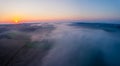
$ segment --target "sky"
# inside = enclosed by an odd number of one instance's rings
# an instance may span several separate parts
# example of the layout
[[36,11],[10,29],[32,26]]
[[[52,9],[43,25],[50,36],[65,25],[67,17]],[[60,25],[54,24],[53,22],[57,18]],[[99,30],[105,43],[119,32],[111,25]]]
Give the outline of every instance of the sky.
[[119,20],[120,18],[120,0],[0,0],[0,20],[1,24],[3,22],[15,21],[18,22],[16,20],[23,22],[28,21],[71,21],[88,20]]

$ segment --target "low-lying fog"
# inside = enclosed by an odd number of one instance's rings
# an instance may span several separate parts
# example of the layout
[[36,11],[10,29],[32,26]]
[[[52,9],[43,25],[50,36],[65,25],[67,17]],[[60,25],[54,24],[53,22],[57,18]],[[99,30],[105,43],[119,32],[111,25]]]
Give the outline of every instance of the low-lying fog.
[[14,25],[15,27],[6,25],[2,26],[0,26],[0,29],[6,29],[6,31],[2,30],[0,34],[0,66],[120,66],[120,29],[113,29],[111,28],[108,30],[96,28],[85,27],[76,25],[69,25],[73,23],[43,23],[39,24],[28,24],[27,26],[23,24],[21,25]]

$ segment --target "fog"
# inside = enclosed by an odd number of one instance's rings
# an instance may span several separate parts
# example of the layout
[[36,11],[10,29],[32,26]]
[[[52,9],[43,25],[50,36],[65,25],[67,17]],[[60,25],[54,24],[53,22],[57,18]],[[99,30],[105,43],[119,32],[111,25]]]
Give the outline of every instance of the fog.
[[50,50],[48,55],[44,58],[43,65],[44,66],[114,66],[119,66],[120,64],[120,55],[119,51],[120,45],[120,33],[119,31],[115,32],[107,32],[103,30],[99,29],[81,28],[74,28],[70,26],[64,25],[57,27],[57,29],[51,34],[56,40],[55,46]]
[[[102,30],[101,28],[93,28],[74,25],[69,25],[73,23],[42,23],[40,24],[30,24],[28,28],[30,28],[32,25],[32,29],[26,29],[26,27],[24,27],[16,29],[8,31],[4,32],[0,34],[0,37],[3,36],[0,40],[0,54],[3,54],[1,55],[0,56],[0,62],[1,66],[10,66],[8,65],[15,66],[120,66],[120,30],[118,29],[109,28],[109,30],[105,26],[105,30],[102,26]],[[36,29],[34,30],[33,31],[33,26]],[[19,39],[16,38],[19,37]],[[7,38],[6,36],[7,34]],[[11,36],[12,34],[12,38]]]

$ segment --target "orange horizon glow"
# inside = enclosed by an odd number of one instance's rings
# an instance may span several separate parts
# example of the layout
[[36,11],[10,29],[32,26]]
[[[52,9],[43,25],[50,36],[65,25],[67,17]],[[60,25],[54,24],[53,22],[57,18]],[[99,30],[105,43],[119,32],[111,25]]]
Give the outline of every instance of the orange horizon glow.
[[63,16],[58,17],[52,16],[47,15],[49,16],[45,15],[37,16],[31,16],[26,14],[22,15],[24,14],[21,15],[13,16],[13,14],[9,15],[10,16],[7,15],[2,17],[2,19],[0,19],[0,24],[2,22],[9,23],[13,23],[17,24],[18,23],[31,22],[33,21],[38,22],[46,22],[59,21],[68,21],[66,20],[70,21],[73,20],[84,19],[81,17],[82,18],[78,17],[66,16],[63,17]]
[[[35,16],[34,14],[34,16],[26,14],[22,15],[24,14],[19,15],[21,14],[18,15],[14,14],[8,14],[10,15],[5,15],[1,17],[0,16],[1,20],[0,18],[0,23],[7,23],[18,24],[23,23],[36,22],[58,22],[56,21],[60,22],[64,22],[68,21],[66,22],[71,21],[82,21],[93,20],[97,20],[102,19],[104,18],[97,17],[93,19],[93,17],[79,16],[81,17],[75,16],[77,17],[73,16],[68,16],[70,15],[66,16],[68,15],[62,16],[58,16],[60,17],[56,16],[44,15],[36,16],[38,15]],[[107,19],[106,17],[105,19]]]

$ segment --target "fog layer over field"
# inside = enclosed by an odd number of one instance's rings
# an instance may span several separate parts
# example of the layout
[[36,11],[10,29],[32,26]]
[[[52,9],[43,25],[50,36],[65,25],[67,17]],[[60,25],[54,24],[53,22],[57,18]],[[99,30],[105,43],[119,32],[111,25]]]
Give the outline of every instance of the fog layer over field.
[[8,65],[15,66],[120,66],[120,30],[119,25],[115,26],[117,25],[112,26],[108,24],[92,24],[86,23],[84,24],[74,23],[34,23],[33,24],[29,24],[13,25],[2,25],[1,24],[0,29],[5,29],[0,31],[0,66],[10,66]]

